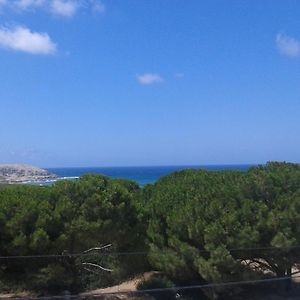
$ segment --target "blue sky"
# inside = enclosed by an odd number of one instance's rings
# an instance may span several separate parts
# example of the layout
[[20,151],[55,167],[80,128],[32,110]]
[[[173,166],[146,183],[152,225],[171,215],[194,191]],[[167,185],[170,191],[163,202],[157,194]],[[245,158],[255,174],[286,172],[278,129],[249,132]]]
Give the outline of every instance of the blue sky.
[[300,0],[263,0],[259,1],[233,0],[102,0],[0,0],[0,108],[1,116],[0,139],[0,163],[28,163],[46,167],[71,166],[110,166],[261,163],[271,160],[300,162],[300,17]]

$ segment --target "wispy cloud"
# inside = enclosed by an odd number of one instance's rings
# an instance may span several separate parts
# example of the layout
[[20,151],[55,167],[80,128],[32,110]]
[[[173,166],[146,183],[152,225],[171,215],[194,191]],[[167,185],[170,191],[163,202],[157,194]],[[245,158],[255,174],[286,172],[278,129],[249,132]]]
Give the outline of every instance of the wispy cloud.
[[105,13],[106,9],[106,8],[104,4],[101,0],[91,0],[90,2],[93,12],[100,13],[100,14]]
[[93,12],[96,12],[101,14],[105,12],[106,8],[102,0],[0,0],[0,8],[5,8],[13,10],[17,10],[19,12],[33,11],[42,10],[48,12],[52,14],[70,18],[76,14],[80,10],[89,10]]
[[51,9],[54,14],[66,17],[71,17],[76,13],[79,8],[79,2],[75,1],[65,0],[53,0],[51,4]]
[[33,32],[25,27],[18,26],[18,27],[11,28],[1,27],[0,30],[0,47],[5,48],[11,50],[23,52],[38,55],[50,55],[55,53],[57,47],[55,43],[50,38],[47,33],[43,33]]
[[24,10],[34,8],[41,7],[45,4],[45,0],[19,0],[14,2],[15,7],[20,8],[18,9]]
[[137,78],[138,82],[142,85],[150,85],[160,83],[161,83],[165,80],[158,74],[148,73],[144,73],[146,74],[138,75]]
[[279,33],[276,38],[276,41],[277,47],[281,54],[285,55],[289,57],[300,57],[300,41],[296,39],[293,37],[286,35],[282,33]]

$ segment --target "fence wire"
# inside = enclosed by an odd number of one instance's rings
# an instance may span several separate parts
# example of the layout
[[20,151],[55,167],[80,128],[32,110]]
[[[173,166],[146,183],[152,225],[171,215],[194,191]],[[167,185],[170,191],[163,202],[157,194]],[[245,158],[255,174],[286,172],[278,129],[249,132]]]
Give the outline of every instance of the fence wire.
[[[3,295],[0,299],[27,300],[76,299],[81,299],[102,298],[107,295],[124,295],[138,297],[149,294],[151,295],[159,293],[171,293],[176,295],[175,299],[180,299],[180,293],[195,290],[204,291],[210,289],[227,288],[239,286],[270,284],[282,282],[288,286],[289,282],[293,282],[298,281],[300,284],[300,275],[296,275],[292,276],[276,277],[262,279],[214,283],[178,286],[163,288],[158,288],[139,290],[129,290],[131,291],[122,290],[111,292],[104,291],[99,293],[89,293],[60,295],[36,297],[11,297],[7,298]],[[86,252],[79,253],[66,253],[60,254],[38,255],[8,256],[0,256],[0,264],[10,263],[11,261],[18,262],[18,260],[37,259],[54,259],[75,257],[74,258],[91,255],[91,254]],[[269,246],[263,247],[236,248],[226,249],[232,253],[240,251],[250,252],[269,251],[286,251],[299,250],[300,246],[279,247],[273,247]],[[97,252],[97,255],[106,257],[113,256],[120,256],[127,257],[132,260],[135,255],[147,255],[150,253],[145,251],[123,252],[111,252],[107,249],[98,249],[102,250]],[[200,253],[209,253],[210,251],[201,249],[197,251]],[[298,299],[300,299],[300,293]]]
[[[57,254],[33,255],[20,255],[4,256],[0,256],[0,260],[28,259],[32,259],[37,258],[35,259],[52,258],[64,258],[73,257],[86,256],[91,255],[88,253],[83,252],[79,253],[75,253]],[[269,246],[263,247],[235,248],[225,249],[230,252],[249,251],[256,251],[289,250],[295,250],[300,249],[300,245],[296,245],[298,246],[293,246],[275,247]],[[147,255],[150,253],[145,251],[123,252],[119,252],[99,251],[100,252],[97,252],[103,256],[122,256],[143,255]],[[200,254],[204,253],[209,254],[211,250],[199,249],[196,251]]]
[[[169,292],[177,293],[177,299],[180,299],[180,292],[188,290],[198,290],[218,288],[225,287],[230,287],[246,285],[250,285],[266,283],[274,283],[278,282],[294,280],[300,278],[300,274],[299,276],[280,277],[264,279],[256,280],[251,280],[228,282],[214,283],[198,285],[182,286],[177,286],[166,288],[160,288],[140,290],[111,292],[91,293],[73,294],[49,296],[37,297],[9,297],[9,299],[14,300],[33,300],[68,299],[76,299],[97,298],[109,295],[141,295],[158,293]],[[6,298],[1,297],[2,300]]]

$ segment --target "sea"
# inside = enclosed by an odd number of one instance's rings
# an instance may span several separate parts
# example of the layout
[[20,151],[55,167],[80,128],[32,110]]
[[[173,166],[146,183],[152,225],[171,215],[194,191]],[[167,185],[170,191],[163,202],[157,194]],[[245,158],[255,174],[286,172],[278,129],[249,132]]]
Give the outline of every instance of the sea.
[[[247,171],[251,167],[256,165],[244,164],[241,165],[219,165],[179,166],[161,166],[127,167],[85,167],[55,168],[47,168],[48,171],[57,175],[59,180],[75,180],[86,174],[100,174],[108,176],[115,179],[125,179],[134,181],[141,186],[144,186],[149,184],[153,184],[158,181],[162,177],[168,175],[176,171],[187,169],[201,169],[214,171],[229,170]],[[53,180],[52,182],[42,183],[36,183],[42,185],[49,185],[53,184]]]

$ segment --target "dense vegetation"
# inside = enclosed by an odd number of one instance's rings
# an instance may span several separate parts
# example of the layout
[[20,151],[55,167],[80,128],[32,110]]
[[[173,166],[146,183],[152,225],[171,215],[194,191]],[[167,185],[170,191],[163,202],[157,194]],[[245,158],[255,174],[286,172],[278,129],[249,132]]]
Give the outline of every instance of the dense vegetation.
[[[49,258],[15,259],[2,261],[1,278],[3,288],[14,287],[46,291],[58,292],[59,290],[68,289],[74,292],[90,287],[112,284],[138,270],[134,270],[127,260],[122,260],[118,257],[103,257],[96,251],[91,251],[89,255],[68,256],[68,254],[80,253],[91,248],[112,244],[111,251],[118,252],[138,250],[142,247],[144,237],[141,232],[133,197],[139,188],[135,183],[108,179],[102,176],[86,176],[77,182],[66,181],[58,183],[52,187],[11,186],[0,189],[0,252],[2,256],[20,256],[54,254],[63,254],[67,256],[62,259]],[[96,270],[86,271],[82,262],[98,263],[101,258],[101,265],[114,270],[113,276],[102,271],[101,281]]]
[[[149,225],[147,232],[150,248],[149,256],[151,264],[175,280],[186,283],[193,282],[222,282],[251,279],[263,277],[268,272],[280,277],[290,275],[292,271],[292,266],[300,262],[299,250],[292,247],[300,245],[300,166],[288,164],[271,163],[264,167],[254,168],[245,173],[237,172],[229,172],[185,171],[176,173],[163,179],[154,186],[150,194]],[[255,250],[247,248],[263,248]],[[258,269],[255,273],[254,266]]]
[[[300,263],[299,249],[294,246],[300,245],[300,165],[281,163],[270,163],[265,166],[253,168],[246,172],[225,171],[219,172],[188,170],[177,172],[160,180],[155,184],[141,189],[135,183],[122,180],[113,180],[103,176],[93,175],[85,176],[76,182],[60,182],[51,187],[7,186],[0,187],[0,256],[22,256],[48,254],[65,254],[64,258],[1,259],[0,264],[0,290],[22,289],[33,290],[43,293],[57,293],[65,289],[74,292],[113,284],[126,279],[151,268],[162,272],[162,279],[169,284],[183,285],[213,282],[222,282],[260,278],[267,276],[290,276],[293,268]],[[84,255],[67,256],[71,253],[81,253],[91,248],[111,244],[104,256],[102,251],[91,251]],[[87,261],[113,270],[113,272],[101,271],[85,264]],[[144,251],[149,255],[116,255],[116,252]],[[222,294],[222,289],[206,294],[211,297]],[[161,285],[155,279],[150,283],[141,286]],[[106,255],[111,251],[115,255]]]

